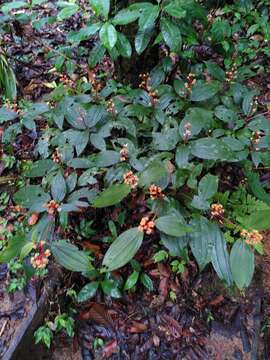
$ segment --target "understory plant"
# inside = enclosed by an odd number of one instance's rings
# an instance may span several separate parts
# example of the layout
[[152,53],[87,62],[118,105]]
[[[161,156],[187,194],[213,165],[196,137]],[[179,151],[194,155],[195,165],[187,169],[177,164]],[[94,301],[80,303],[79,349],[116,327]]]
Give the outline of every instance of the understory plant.
[[[81,11],[84,20],[81,29],[66,33],[66,49],[52,49],[47,55],[56,71],[68,71],[64,81],[50,83],[52,92],[36,103],[22,102],[15,106],[8,102],[0,108],[0,122],[4,127],[3,141],[6,156],[13,155],[13,145],[21,133],[35,134],[35,145],[32,157],[20,163],[18,188],[12,196],[12,204],[23,213],[23,233],[9,237],[2,247],[0,262],[6,262],[17,257],[37,274],[44,275],[53,259],[67,270],[82,273],[87,282],[76,296],[78,302],[87,301],[101,288],[106,295],[120,297],[123,290],[129,291],[141,283],[148,290],[155,289],[152,280],[142,269],[138,259],[145,242],[153,247],[153,257],[157,247],[168,252],[174,273],[183,272],[190,255],[195,258],[200,272],[211,264],[218,277],[228,285],[243,289],[251,283],[255,266],[255,253],[263,254],[263,238],[270,225],[269,165],[270,125],[267,106],[260,98],[265,86],[251,82],[256,77],[263,80],[262,74],[269,69],[269,7],[266,1],[243,1],[228,5],[216,12],[206,3],[189,0],[131,2],[127,1],[89,0],[88,7],[76,1],[58,2],[59,11],[56,19],[60,24]],[[37,30],[53,19],[39,19],[35,6],[43,1],[21,2],[5,3],[1,9],[7,20],[16,16],[16,7],[23,7]],[[75,59],[79,50],[89,70],[74,84],[67,74],[78,71]],[[115,277],[115,272],[130,263],[132,271],[124,283]],[[45,336],[46,345],[50,343],[51,331],[45,328],[36,335],[38,341]],[[90,50],[85,44],[90,39],[94,39],[94,45]]]

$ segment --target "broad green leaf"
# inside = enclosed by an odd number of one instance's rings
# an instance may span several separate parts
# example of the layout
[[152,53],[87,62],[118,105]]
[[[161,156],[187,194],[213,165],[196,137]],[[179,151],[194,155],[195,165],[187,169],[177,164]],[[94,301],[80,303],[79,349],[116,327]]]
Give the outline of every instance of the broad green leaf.
[[139,55],[143,53],[143,52],[147,47],[151,39],[154,32],[153,26],[144,30],[140,29],[138,31],[135,38],[135,47],[136,51]]
[[247,116],[249,116],[251,113],[253,106],[253,97],[255,96],[255,92],[253,91],[251,91],[246,94],[245,94],[243,99],[242,106],[243,113]]
[[140,280],[144,286],[144,287],[150,291],[153,291],[154,289],[153,281],[151,279],[146,273],[142,273],[140,276]]
[[208,71],[210,75],[214,77],[216,79],[220,81],[224,81],[226,76],[225,73],[225,71],[216,63],[212,61],[206,61],[205,63]]
[[33,242],[29,242],[25,244],[22,248],[20,254],[20,259],[21,261],[32,251],[34,244]]
[[14,236],[13,236],[9,239],[7,247],[0,251],[0,263],[7,263],[11,260],[19,255],[23,247],[26,243],[27,241],[24,235],[19,233]]
[[170,236],[172,236],[179,237],[184,235],[187,233],[193,231],[190,227],[183,223],[174,215],[168,215],[160,217],[155,221],[155,222],[157,229],[166,234]]
[[44,192],[44,191],[40,186],[36,185],[29,185],[25,187],[16,192],[13,198],[16,203],[25,208],[29,208],[33,206],[34,204],[38,204],[41,206],[47,203],[50,199],[50,198],[49,194]]
[[103,281],[102,280],[101,285],[102,289],[104,293],[108,296],[110,296],[114,298],[121,298],[122,296],[121,292],[118,288],[118,284],[116,281],[109,279],[107,279]]
[[139,276],[139,272],[135,271],[133,271],[133,272],[127,279],[124,286],[124,290],[129,290],[135,286],[138,280]]
[[84,27],[80,29],[81,30],[75,32],[71,32],[67,35],[67,39],[71,42],[79,42],[84,41],[88,39],[92,36],[100,29],[101,25],[101,23],[96,23]]
[[215,108],[215,116],[222,121],[228,123],[235,123],[238,119],[237,113],[230,109],[229,109],[222,105],[220,105]]
[[256,210],[249,216],[245,218],[245,226],[250,229],[255,229],[259,231],[262,231],[270,229],[270,207],[269,209],[261,210]]
[[88,256],[85,252],[80,250],[74,245],[69,242],[64,240],[54,241],[51,246],[52,253],[58,263],[67,269],[71,271],[78,272],[86,272],[91,270],[92,266],[90,260]]
[[105,48],[109,49],[110,50],[114,47],[117,41],[117,32],[114,26],[111,24],[107,22],[101,27],[99,34],[100,35],[100,39]]
[[169,151],[174,150],[176,146],[179,140],[180,140],[178,130],[177,128],[167,129],[166,131],[157,133],[152,133],[153,139],[153,145],[155,149],[163,151]]
[[208,83],[197,83],[192,87],[192,91],[190,96],[190,100],[193,101],[204,101],[209,99],[213,97],[219,90],[219,85],[218,83],[213,81],[214,82]]
[[248,184],[249,188],[254,195],[259,199],[262,201],[263,201],[268,205],[270,206],[270,194],[268,194],[262,185],[261,180],[260,182],[260,177],[257,173],[249,171],[247,171],[246,170],[245,175],[248,181]]
[[228,285],[232,285],[233,280],[230,265],[229,256],[227,248],[226,241],[223,234],[219,228],[216,224],[212,224],[213,228],[212,233],[214,245],[213,246],[211,257],[212,264],[217,274],[221,280],[225,280],[226,281]]
[[51,186],[51,193],[54,200],[59,203],[60,202],[65,198],[66,192],[67,191],[66,186],[65,180],[61,172],[58,172],[58,173],[53,179]]
[[26,8],[29,7],[29,6],[26,1],[12,1],[8,3],[5,3],[7,4],[1,6],[1,10],[3,13],[7,13],[12,10],[18,9],[26,7]]
[[128,24],[137,20],[140,15],[139,11],[135,10],[123,9],[118,12],[113,19],[112,22],[115,25],[124,25]]
[[1,107],[0,110],[0,124],[1,124],[7,121],[13,120],[18,117],[18,114],[14,111],[12,111],[5,107]]
[[107,115],[108,114],[106,110],[105,106],[101,105],[93,105],[89,110],[88,108],[86,115],[85,122],[88,128],[94,127],[96,125],[104,119]]
[[156,184],[163,178],[168,174],[167,170],[163,162],[153,162],[141,173],[139,181],[139,185],[143,187],[148,187],[152,184]]
[[63,8],[58,14],[58,18],[59,20],[63,20],[67,19],[77,13],[79,9],[79,6],[76,4],[71,4],[67,3],[68,5]]
[[171,1],[164,7],[164,11],[166,12],[173,17],[181,19],[182,18],[186,17],[187,12],[184,9],[181,5],[182,5],[181,2],[177,1]]
[[103,58],[105,54],[106,50],[106,48],[99,42],[98,41],[90,52],[88,60],[88,64],[90,68],[92,68],[96,66]]
[[98,16],[102,15],[105,19],[107,19],[109,14],[110,8],[110,0],[89,0],[90,5],[95,15]]
[[87,284],[81,289],[77,296],[77,302],[83,302],[88,300],[94,296],[95,296],[97,290],[99,285],[99,283],[95,281]]
[[178,167],[180,168],[184,167],[188,165],[188,162],[190,154],[190,147],[187,145],[179,145],[177,148],[175,157],[175,161]]
[[139,29],[143,30],[144,31],[149,28],[154,26],[155,22],[159,15],[160,9],[158,5],[152,5],[151,3],[151,6],[145,7],[143,7],[140,15],[139,22]]
[[203,197],[202,198],[207,200],[208,199],[215,195],[218,189],[218,177],[210,174],[207,174],[201,179],[199,183],[198,190],[199,196]]
[[198,195],[194,195],[193,200],[192,198],[191,206],[197,209],[202,210],[208,210],[210,208],[210,204],[209,201],[205,200],[202,196]]
[[126,58],[130,58],[132,53],[132,48],[130,43],[127,37],[122,33],[119,33],[118,31],[116,47],[120,55]]
[[92,206],[97,208],[101,208],[114,205],[120,202],[130,193],[131,189],[128,185],[124,184],[113,184],[115,185],[111,185],[108,189],[106,189],[97,196]]
[[254,261],[254,254],[251,250],[245,243],[243,240],[239,239],[234,243],[230,255],[230,262],[233,279],[238,288],[241,289],[250,285],[253,275],[255,266]]
[[229,148],[219,139],[208,137],[210,138],[202,138],[197,140],[192,143],[191,152],[193,155],[199,158],[211,160],[226,160],[230,159],[234,156],[233,155]]
[[184,119],[180,122],[179,129],[180,134],[184,139],[185,128],[186,124],[190,124],[191,126],[190,130],[191,134],[191,138],[199,134],[202,130],[202,129],[206,130],[206,129],[210,128],[213,121],[213,112],[200,107],[193,107],[191,108],[190,108],[186,111]]
[[160,239],[162,244],[169,252],[171,256],[180,256],[184,248],[186,247],[188,243],[188,239],[187,235],[181,236],[180,237],[170,236],[163,233],[160,234]]
[[211,258],[212,250],[214,244],[215,238],[215,225],[209,222],[206,218],[200,217],[200,219],[192,221],[193,232],[189,234],[190,240],[190,246],[193,254],[199,266],[200,272],[204,269],[207,264],[211,262]]
[[179,27],[170,20],[163,18],[161,21],[161,31],[163,38],[165,42],[169,47],[171,51],[178,52],[181,48],[182,42],[181,33]]
[[117,164],[120,160],[120,155],[118,152],[110,150],[106,151],[103,151],[99,153],[96,157],[96,165],[99,167],[108,167]]
[[132,259],[139,249],[142,243],[144,235],[142,231],[137,228],[132,228],[126,231],[119,236],[111,245],[105,255],[103,260],[103,264],[107,269],[107,271],[112,271],[117,269],[125,265]]
[[29,169],[25,171],[24,175],[27,177],[33,178],[38,177],[42,177],[46,175],[49,172],[53,170],[57,169],[57,165],[50,159],[42,159],[44,160],[39,160],[34,162]]

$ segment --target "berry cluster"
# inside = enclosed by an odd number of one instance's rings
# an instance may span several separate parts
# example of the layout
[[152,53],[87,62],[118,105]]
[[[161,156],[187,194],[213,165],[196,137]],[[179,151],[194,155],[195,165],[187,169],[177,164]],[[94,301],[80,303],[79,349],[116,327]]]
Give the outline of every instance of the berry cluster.
[[141,219],[138,229],[139,227],[139,230],[149,235],[153,234],[155,226],[155,222],[154,221],[149,219],[149,217],[144,217]]
[[123,162],[128,160],[129,158],[129,153],[127,144],[125,144],[120,151],[120,161]]
[[45,269],[48,264],[49,260],[48,258],[50,257],[51,253],[49,249],[45,250],[44,245],[45,247],[45,241],[40,241],[37,245],[36,243],[33,247],[35,251],[36,250],[35,254],[31,257],[31,260],[30,260],[33,267],[33,268],[38,269]]
[[109,99],[107,103],[107,111],[111,113],[114,116],[118,115],[117,114],[117,110],[115,109],[115,105],[112,99]]
[[127,172],[127,173],[123,175],[124,181],[124,183],[128,185],[133,189],[135,189],[137,187],[139,179],[138,178],[136,175],[134,175],[132,171],[131,171]]
[[57,151],[55,151],[52,155],[52,160],[57,164],[61,163],[61,154]]
[[223,220],[225,211],[223,205],[217,203],[213,203],[211,206],[211,219],[215,219],[216,220],[221,221]]
[[60,206],[55,200],[51,200],[46,204],[44,204],[44,206],[47,210],[47,212],[51,215],[55,215],[58,210]]
[[193,86],[196,82],[195,74],[191,73],[189,73],[187,77],[187,80],[184,84],[185,87],[191,94],[192,90],[192,84]]
[[188,141],[192,133],[191,134],[191,129],[192,127],[191,122],[190,124],[189,122],[185,124],[184,127],[183,137],[186,142]]
[[229,82],[234,81],[232,80],[236,79],[237,75],[237,67],[236,63],[232,63],[234,64],[232,65],[231,70],[226,71],[225,73],[226,77],[226,81]]
[[254,230],[250,232],[246,230],[242,230],[240,236],[244,239],[247,244],[252,245],[256,245],[261,243],[263,239],[263,237],[258,230]]
[[160,187],[153,184],[149,187],[150,198],[153,200],[158,199],[163,199],[165,195],[162,193],[162,189]]

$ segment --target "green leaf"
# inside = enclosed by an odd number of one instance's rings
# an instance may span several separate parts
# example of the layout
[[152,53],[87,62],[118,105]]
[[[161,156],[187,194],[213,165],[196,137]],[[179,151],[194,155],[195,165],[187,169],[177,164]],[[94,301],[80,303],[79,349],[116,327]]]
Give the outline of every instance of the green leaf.
[[175,161],[178,167],[180,168],[184,167],[188,165],[188,162],[190,154],[190,147],[187,145],[183,145],[183,144],[178,146],[176,152]]
[[12,111],[5,107],[1,107],[0,110],[0,124],[1,124],[7,121],[13,120],[18,117],[18,114],[16,112]]
[[191,124],[191,130],[190,128],[191,134],[191,138],[199,134],[202,130],[202,129],[206,130],[206,129],[210,128],[213,121],[213,116],[212,111],[210,111],[200,107],[192,107],[187,110],[184,118],[181,122],[179,126],[179,130],[180,134],[184,140],[184,136],[185,128],[186,124]]
[[255,266],[254,261],[254,254],[251,250],[245,243],[243,240],[239,239],[234,243],[230,255],[230,262],[232,273],[233,279],[239,289],[241,289],[250,285],[253,275]]
[[107,269],[107,271],[112,271],[121,267],[125,265],[132,259],[139,249],[142,243],[144,235],[137,227],[127,230],[118,237],[111,245],[105,255],[103,260],[103,264]]
[[262,231],[270,229],[270,207],[269,209],[261,210],[256,210],[249,216],[245,218],[245,226],[250,229],[252,230],[253,229],[260,231]]
[[151,279],[146,273],[142,273],[140,277],[140,280],[146,289],[150,290],[148,291],[153,291],[154,289],[153,281]]
[[155,223],[156,223],[156,227],[162,232],[168,235],[178,237],[185,235],[187,233],[192,231],[192,229],[185,224],[184,224],[174,215],[167,215],[158,218]]
[[21,251],[21,250],[26,243],[27,240],[26,239],[24,235],[19,233],[16,235],[11,237],[8,242],[8,246],[2,250],[1,249],[0,256],[0,263],[6,263],[8,262],[19,255]]
[[88,60],[88,64],[90,68],[94,68],[103,58],[105,54],[106,50],[104,46],[100,43],[98,41],[90,52]]
[[210,174],[207,174],[201,179],[199,183],[198,190],[199,196],[206,200],[207,200],[215,195],[218,189],[218,177]]
[[24,1],[13,1],[1,6],[1,10],[3,13],[7,13],[12,10],[19,9],[25,7],[27,8],[29,5]]
[[121,292],[118,288],[117,286],[118,286],[117,282],[113,280],[108,279],[103,281],[102,280],[101,285],[102,289],[105,294],[114,298],[121,298],[122,296]]
[[219,84],[216,82],[212,82],[210,83],[197,83],[192,87],[192,91],[190,96],[190,100],[193,101],[204,101],[209,99],[213,97],[219,90]]
[[216,63],[211,61],[206,61],[205,63],[208,71],[211,76],[212,76],[216,79],[220,81],[224,81],[226,77],[224,70]]
[[228,250],[227,249],[226,241],[223,234],[219,228],[216,224],[212,224],[213,228],[212,232],[214,240],[214,245],[212,251],[211,258],[212,264],[217,274],[221,280],[225,280],[226,281],[228,285],[232,285],[233,280],[230,266]]
[[228,147],[219,139],[208,137],[210,138],[202,138],[197,140],[192,143],[191,152],[193,155],[199,158],[211,160],[227,160],[232,158],[232,153]]
[[165,42],[169,47],[171,51],[178,52],[181,48],[182,41],[181,34],[179,27],[171,21],[163,18],[161,21],[161,31],[163,38]]
[[59,203],[60,202],[65,198],[66,192],[67,191],[66,186],[65,180],[61,172],[58,172],[58,173],[53,179],[51,186],[51,193],[54,200]]
[[204,217],[200,217],[198,220],[194,220],[192,223],[194,230],[189,236],[191,241],[190,242],[190,246],[193,254],[199,266],[200,272],[204,269],[207,264],[211,262],[211,258],[212,250],[214,244],[215,238],[215,225],[211,223]]
[[36,185],[29,185],[25,187],[16,192],[13,198],[16,203],[25,208],[29,208],[33,206],[35,204],[40,204],[40,207],[41,206],[46,203],[50,200],[50,198],[49,194],[44,192],[44,191],[40,186]]
[[215,108],[215,116],[222,121],[228,123],[235,123],[238,119],[237,113],[230,109],[229,109],[222,105],[220,105]]
[[259,174],[250,171],[246,171],[245,174],[246,177],[248,181],[248,184],[249,188],[254,195],[259,199],[262,201],[263,201],[268,205],[270,206],[270,194],[268,194],[264,188],[261,183]]
[[129,290],[135,286],[138,280],[139,276],[139,272],[135,271],[133,271],[133,272],[128,278],[125,283],[124,288],[124,290]]
[[154,26],[155,22],[159,15],[160,9],[158,5],[152,5],[151,3],[151,6],[148,6],[144,8],[142,8],[142,11],[140,15],[139,22],[139,28],[144,31],[145,30],[149,28]]
[[58,14],[58,19],[63,20],[67,19],[77,13],[79,9],[79,6],[76,4],[69,4],[68,2],[68,6],[64,7]]
[[126,36],[123,33],[119,33],[118,31],[116,47],[120,55],[126,58],[130,58],[132,53],[132,48],[130,43]]
[[85,252],[80,250],[74,245],[64,240],[54,241],[51,247],[52,252],[57,262],[68,270],[76,272],[86,272],[91,270],[92,266],[89,260],[88,256]]
[[167,170],[165,167],[164,163],[155,161],[148,166],[147,166],[145,170],[141,173],[139,181],[139,185],[143,187],[148,187],[152,184],[156,184],[163,178],[168,174]]
[[95,296],[96,293],[98,288],[99,284],[98,282],[93,282],[86,284],[80,291],[77,296],[77,302],[82,302],[86,301]]
[[168,249],[171,256],[180,256],[183,250],[187,245],[188,243],[188,239],[187,234],[183,236],[177,237],[167,235],[163,233],[160,234],[160,239],[163,246],[167,249]]
[[90,5],[95,15],[98,16],[102,15],[105,19],[107,19],[109,14],[110,8],[110,0],[89,0]]
[[113,19],[112,22],[115,25],[124,25],[128,24],[137,20],[140,15],[139,11],[126,9],[123,9],[118,12]]
[[153,26],[144,30],[140,29],[138,31],[135,38],[135,49],[136,51],[139,55],[143,53],[143,52],[147,47],[151,39],[154,32]]
[[208,210],[210,207],[210,203],[201,196],[199,195],[194,195],[193,200],[192,198],[191,206],[197,209],[202,210]]
[[29,242],[25,244],[22,248],[20,254],[20,259],[21,261],[32,251],[34,243],[33,242]]
[[130,193],[131,189],[127,184],[115,184],[113,185],[112,185],[107,189],[100,193],[96,198],[92,206],[97,208],[101,208],[114,205],[120,202]]
[[182,7],[180,2],[176,1],[170,1],[164,8],[163,10],[173,17],[180,19],[186,17],[186,10]]
[[67,35],[67,39],[71,42],[79,42],[87,40],[92,36],[100,29],[101,25],[100,21],[99,23],[92,24],[84,27],[80,29],[81,30],[75,32],[71,32]]
[[117,32],[114,26],[108,22],[106,22],[101,28],[99,33],[101,42],[104,46],[106,48],[110,50],[114,47],[117,41]]
[[120,160],[120,155],[118,152],[110,150],[106,151],[103,151],[99,153],[96,157],[96,165],[99,167],[109,167],[109,166],[117,164]]
[[26,170],[24,174],[27,177],[33,178],[38,177],[42,177],[46,175],[49,172],[57,168],[57,165],[50,159],[43,159],[41,160],[36,161],[31,165],[30,169]]

